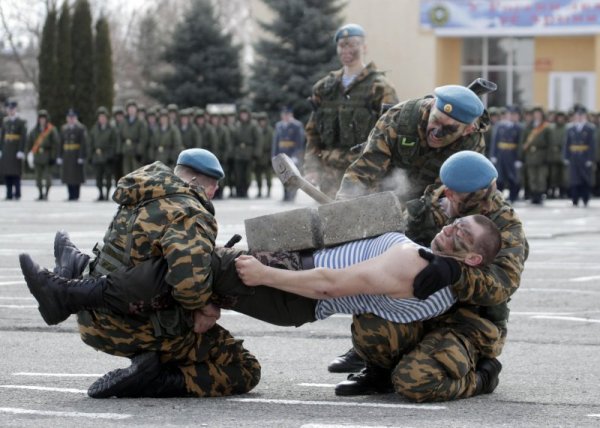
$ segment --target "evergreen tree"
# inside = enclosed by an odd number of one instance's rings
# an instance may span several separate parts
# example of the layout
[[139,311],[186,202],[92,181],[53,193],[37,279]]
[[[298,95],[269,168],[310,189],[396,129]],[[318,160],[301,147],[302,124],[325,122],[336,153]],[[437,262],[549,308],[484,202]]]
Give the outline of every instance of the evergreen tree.
[[172,72],[159,78],[159,89],[151,91],[150,95],[164,103],[173,102],[181,106],[203,106],[209,103],[233,103],[242,96],[242,76],[239,63],[239,47],[232,45],[231,36],[222,34],[215,17],[212,5],[210,0],[192,0],[190,10],[176,27],[171,44],[165,50],[164,59],[172,68]]
[[57,11],[53,7],[48,13],[44,24],[40,44],[40,50],[38,58],[39,70],[39,88],[38,109],[47,109],[53,118],[58,113],[56,99],[57,101],[56,82],[58,70],[57,65],[57,54],[56,50],[57,36]]
[[58,25],[57,60],[56,97],[56,116],[52,113],[52,120],[55,125],[60,125],[64,122],[67,111],[72,105],[71,70],[72,66],[71,43],[71,20],[68,0],[65,0],[62,5]]
[[90,6],[87,0],[76,0],[71,29],[72,63],[73,107],[79,115],[79,120],[87,126],[91,126],[94,122],[95,117],[94,112],[94,70],[93,49],[92,20]]
[[275,17],[271,23],[260,22],[260,26],[269,34],[269,38],[258,41],[255,46],[257,59],[252,68],[252,74],[249,84],[254,104],[254,109],[267,111],[274,119],[282,105],[294,108],[295,116],[301,120],[306,120],[310,112],[310,104],[306,101],[312,91],[312,86],[329,72],[340,67],[336,53],[336,47],[333,41],[333,35],[342,22],[339,13],[344,5],[337,0],[264,0],[265,4],[275,12]]
[[96,24],[95,53],[94,59],[95,61],[95,74],[96,78],[95,91],[95,101],[97,106],[104,106],[111,112],[114,96],[114,84],[112,62],[112,51],[110,37],[110,31],[108,22],[105,17],[100,17]]

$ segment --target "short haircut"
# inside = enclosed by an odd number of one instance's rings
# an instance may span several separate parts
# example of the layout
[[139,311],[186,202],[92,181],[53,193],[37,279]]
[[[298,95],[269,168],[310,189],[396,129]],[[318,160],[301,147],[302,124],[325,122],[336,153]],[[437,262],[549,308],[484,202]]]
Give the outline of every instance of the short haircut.
[[502,240],[500,231],[494,222],[489,218],[483,215],[478,214],[473,216],[473,221],[483,228],[483,236],[474,243],[473,252],[480,254],[482,257],[482,265],[487,265],[492,263],[500,251],[502,244]]

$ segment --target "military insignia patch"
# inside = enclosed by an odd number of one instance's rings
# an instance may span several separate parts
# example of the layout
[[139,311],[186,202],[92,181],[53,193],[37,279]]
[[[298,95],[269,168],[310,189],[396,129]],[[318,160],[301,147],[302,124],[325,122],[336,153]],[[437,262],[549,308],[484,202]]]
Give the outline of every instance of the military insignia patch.
[[403,137],[401,143],[402,146],[411,146],[415,145],[415,142],[413,141],[407,141],[406,137]]
[[452,105],[450,104],[445,104],[443,108],[444,112],[447,113],[451,113],[453,109]]

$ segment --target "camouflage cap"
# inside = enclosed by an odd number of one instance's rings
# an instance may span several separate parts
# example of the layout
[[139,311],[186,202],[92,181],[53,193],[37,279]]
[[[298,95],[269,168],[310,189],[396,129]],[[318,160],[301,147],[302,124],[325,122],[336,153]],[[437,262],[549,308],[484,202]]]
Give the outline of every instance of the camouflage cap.
[[169,111],[165,108],[161,108],[158,113],[159,118],[160,117],[164,116],[168,116]]
[[268,115],[267,112],[263,111],[256,113],[256,119],[259,120],[264,120],[268,119]]
[[194,112],[194,116],[196,117],[200,116],[204,116],[205,114],[205,110],[201,108],[195,108]]
[[37,113],[38,118],[43,117],[49,118],[49,114],[47,110],[43,109],[39,109]]
[[246,105],[240,105],[240,107],[238,109],[238,113],[246,112],[247,113],[251,113],[251,109]]
[[144,104],[139,104],[138,107],[138,111],[142,112],[146,112],[146,108]]
[[177,105],[172,103],[167,105],[167,110],[170,112],[178,112],[179,110],[178,106]]
[[365,31],[361,26],[357,24],[349,23],[339,28],[336,32],[334,36],[334,42],[336,43],[342,38],[346,38],[356,36],[361,37],[365,37]]
[[113,115],[120,114],[124,114],[124,110],[123,106],[117,105],[118,106],[113,106],[112,111]]
[[190,108],[185,108],[187,109],[183,109],[179,110],[179,116],[188,117],[193,115],[194,114],[194,110]]
[[129,99],[126,101],[125,108],[127,108],[133,105],[134,106],[137,108],[138,107],[137,102],[133,99]]
[[102,106],[100,106],[96,111],[96,116],[101,115],[99,114],[104,114],[104,115],[108,116],[108,111],[106,107]]

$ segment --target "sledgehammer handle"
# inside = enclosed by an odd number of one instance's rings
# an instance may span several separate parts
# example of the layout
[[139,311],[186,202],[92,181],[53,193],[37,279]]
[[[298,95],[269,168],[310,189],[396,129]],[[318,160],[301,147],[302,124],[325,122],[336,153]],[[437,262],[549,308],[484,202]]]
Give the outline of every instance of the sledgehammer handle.
[[333,200],[318,189],[302,176],[294,162],[287,155],[282,153],[272,158],[272,165],[274,170],[283,184],[289,188],[292,187],[303,191],[315,200],[321,204],[333,202]]

